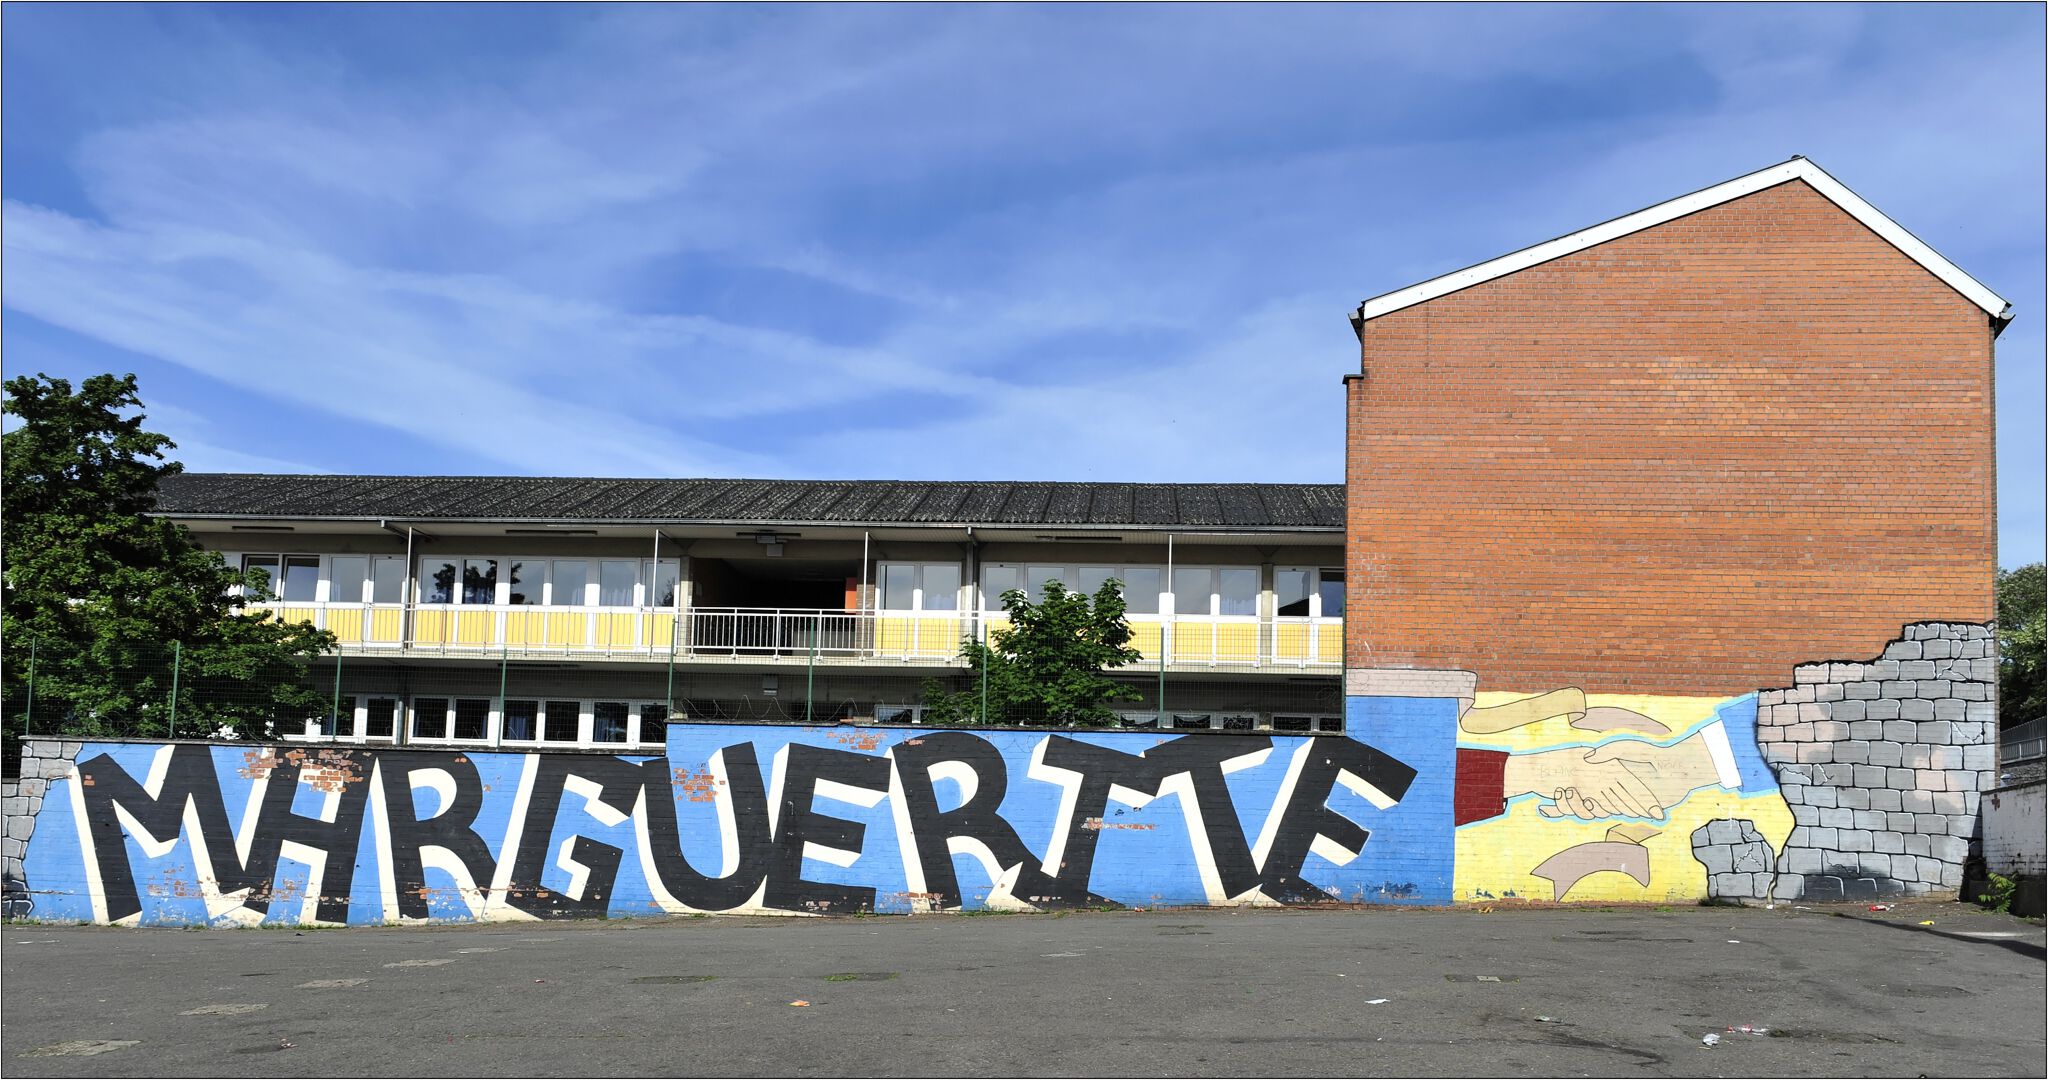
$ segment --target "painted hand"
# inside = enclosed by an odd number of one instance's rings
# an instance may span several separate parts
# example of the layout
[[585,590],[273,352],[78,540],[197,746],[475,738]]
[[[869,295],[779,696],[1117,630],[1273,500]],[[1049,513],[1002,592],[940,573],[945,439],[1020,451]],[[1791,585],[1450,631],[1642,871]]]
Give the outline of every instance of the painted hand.
[[1589,765],[1619,764],[1625,767],[1651,792],[1660,806],[1674,806],[1692,791],[1718,782],[1718,773],[1703,731],[1680,743],[1668,747],[1631,740],[1611,742],[1595,748],[1585,757]]
[[1610,757],[1594,758],[1597,752],[1576,747],[1509,757],[1504,774],[1506,796],[1533,793],[1553,800],[1538,809],[1546,817],[1574,817],[1585,820],[1622,816],[1664,820],[1666,803],[1636,773],[1630,763]]

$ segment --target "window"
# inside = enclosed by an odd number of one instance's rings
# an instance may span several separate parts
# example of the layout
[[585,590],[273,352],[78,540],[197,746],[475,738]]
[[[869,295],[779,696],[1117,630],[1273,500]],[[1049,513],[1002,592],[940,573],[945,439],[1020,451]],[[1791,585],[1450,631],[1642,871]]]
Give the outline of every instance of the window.
[[526,605],[539,603],[541,576],[544,572],[544,564],[534,564],[533,570],[528,571],[526,561],[509,562],[507,570],[509,590],[507,603],[514,605]]
[[549,595],[549,603],[553,606],[582,606],[587,604],[586,587],[588,580],[588,564],[581,560],[557,560],[552,563],[553,572]]
[[412,739],[446,739],[448,712],[448,698],[416,698],[413,703]]
[[981,569],[981,601],[985,611],[1001,611],[1001,594],[1013,588],[1023,588],[1034,603],[1042,600],[1045,580],[1058,580],[1067,590],[1092,596],[1106,580],[1114,578],[1122,583],[1127,613],[1137,615],[1158,614],[1164,574],[1162,568],[1139,566],[1086,566],[986,564]]
[[496,602],[498,575],[498,561],[494,559],[471,559],[465,561],[463,572],[462,604],[488,605]]
[[366,702],[365,715],[365,737],[373,739],[386,739],[395,737],[395,720],[399,702],[394,698],[371,698]]
[[882,609],[888,611],[952,611],[957,609],[961,574],[959,565],[952,563],[921,564],[903,563],[885,563],[881,565]]
[[630,561],[607,561],[600,563],[599,605],[607,607],[630,607],[634,605],[638,564]]
[[319,720],[319,733],[326,738],[337,738],[345,735],[352,736],[354,731],[356,705],[354,696],[344,696],[339,699],[337,706],[331,709],[329,715]]
[[289,602],[310,603],[315,601],[318,593],[320,559],[316,556],[283,556],[283,586],[280,592],[280,599]]
[[539,702],[532,700],[506,700],[503,707],[503,741],[533,742],[538,736]]
[[546,703],[544,719],[543,737],[546,742],[575,742],[579,740],[580,715],[581,709],[580,702],[551,700]]
[[1207,729],[1211,727],[1211,716],[1207,714],[1172,714],[1171,725],[1174,729]]
[[638,742],[644,745],[664,744],[666,740],[666,725],[668,710],[666,703],[645,703],[640,706]]
[[625,702],[601,701],[594,703],[592,741],[604,743],[622,743],[627,741],[627,726],[629,707]]
[[405,566],[404,559],[395,557],[377,557],[372,560],[371,570],[372,582],[372,602],[379,604],[396,604],[403,603]]
[[1345,572],[1338,569],[1282,568],[1275,570],[1276,615],[1292,618],[1317,617],[1340,620],[1343,616]]
[[1199,567],[1175,567],[1172,576],[1172,590],[1174,597],[1174,614],[1182,616],[1206,616],[1212,614],[1211,602],[1214,589],[1215,572],[1211,568]]
[[492,702],[488,699],[456,699],[453,722],[453,739],[479,741],[488,739]]
[[369,561],[366,557],[354,556],[336,556],[330,559],[329,585],[327,601],[331,603],[354,604],[363,602],[368,575]]
[[1226,567],[1219,569],[1218,614],[1224,616],[1257,616],[1260,570],[1250,567]]
[[1319,596],[1321,603],[1320,615],[1325,618],[1342,618],[1344,613],[1345,591],[1345,579],[1343,571],[1326,569],[1319,572]]
[[652,563],[643,563],[641,573],[643,579],[653,583],[649,604],[654,607],[671,608],[676,605],[679,570],[677,563],[663,562],[658,564]]
[[422,563],[420,578],[421,603],[430,604],[450,604],[454,602],[457,568],[455,563],[442,560],[431,560]]
[[1294,716],[1274,715],[1273,720],[1273,726],[1276,731],[1289,732],[1307,732],[1311,730],[1312,718],[1305,716]]

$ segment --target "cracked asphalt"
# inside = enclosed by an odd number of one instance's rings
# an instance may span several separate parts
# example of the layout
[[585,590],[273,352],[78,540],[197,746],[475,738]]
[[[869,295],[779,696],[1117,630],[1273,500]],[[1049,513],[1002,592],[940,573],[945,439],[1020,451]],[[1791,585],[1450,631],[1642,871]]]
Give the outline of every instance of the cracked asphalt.
[[619,1075],[767,1076],[1172,1075],[2032,1076],[2048,1071],[2048,986],[2041,925],[1950,903],[1913,903],[1874,913],[1860,906],[1775,908],[1211,911],[848,918],[709,918],[367,929],[180,931],[10,924],[0,934],[0,1071],[10,1076]]

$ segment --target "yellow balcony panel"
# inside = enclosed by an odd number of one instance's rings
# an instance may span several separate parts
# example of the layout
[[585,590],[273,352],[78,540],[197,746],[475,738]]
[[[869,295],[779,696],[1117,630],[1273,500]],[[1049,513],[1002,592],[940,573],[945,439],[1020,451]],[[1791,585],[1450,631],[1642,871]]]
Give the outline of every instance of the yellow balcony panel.
[[1317,628],[1306,621],[1277,621],[1273,626],[1273,657],[1280,662],[1303,662],[1312,658],[1317,644]]
[[590,642],[592,616],[585,612],[555,610],[546,613],[546,643],[551,646],[571,648],[586,648]]
[[636,643],[636,630],[639,617],[631,613],[607,613],[593,615],[595,635],[592,643],[595,647],[616,649],[633,647]]
[[416,642],[423,644],[445,644],[449,642],[452,625],[451,612],[441,609],[423,608],[415,611],[413,635]]
[[325,628],[332,632],[340,643],[358,643],[363,640],[366,615],[364,609],[357,607],[338,607],[329,609],[326,613]]
[[659,613],[650,617],[647,623],[647,632],[646,641],[655,649],[666,652],[676,642],[676,619],[672,613]]
[[367,634],[365,640],[376,643],[396,643],[401,640],[404,620],[402,607],[395,605],[379,605],[371,608],[369,612]]
[[505,618],[505,643],[509,646],[522,646],[546,644],[548,640],[548,627],[549,613],[541,609],[521,609],[507,612]]
[[488,610],[461,610],[456,613],[456,625],[455,642],[464,645],[488,645],[497,643],[498,616],[496,612]]

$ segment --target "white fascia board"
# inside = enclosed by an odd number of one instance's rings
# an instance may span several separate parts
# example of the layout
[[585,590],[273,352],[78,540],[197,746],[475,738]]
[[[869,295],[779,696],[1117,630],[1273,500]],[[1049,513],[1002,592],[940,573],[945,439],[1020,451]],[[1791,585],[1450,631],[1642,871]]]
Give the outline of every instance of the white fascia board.
[[2011,305],[1809,160],[1795,159],[1455,272],[1366,300],[1353,317],[1363,322],[1636,232],[1799,178],[2000,322],[2009,321]]

